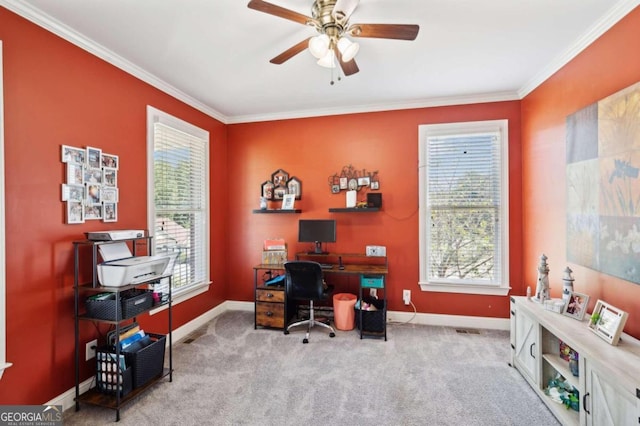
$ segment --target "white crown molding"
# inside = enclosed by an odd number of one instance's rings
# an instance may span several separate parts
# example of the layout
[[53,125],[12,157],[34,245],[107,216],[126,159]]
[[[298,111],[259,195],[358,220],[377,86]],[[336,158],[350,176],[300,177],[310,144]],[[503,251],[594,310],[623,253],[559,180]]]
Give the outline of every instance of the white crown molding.
[[640,5],[640,0],[622,0],[611,9],[568,49],[562,54],[556,58],[541,71],[525,84],[518,92],[519,99],[522,99],[534,90],[573,59],[631,11]]
[[433,98],[409,102],[365,105],[346,107],[306,110],[301,110],[281,112],[268,114],[236,116],[228,117],[228,124],[236,124],[256,122],[303,118],[361,113],[423,108],[484,103],[510,101],[520,99],[517,92],[501,92],[482,94],[459,96]]
[[227,124],[227,117],[214,109],[179,90],[152,74],[67,26],[46,14],[39,9],[28,4],[14,0],[0,0],[0,5],[41,27],[66,40],[86,51],[98,57],[171,96],[223,123]]

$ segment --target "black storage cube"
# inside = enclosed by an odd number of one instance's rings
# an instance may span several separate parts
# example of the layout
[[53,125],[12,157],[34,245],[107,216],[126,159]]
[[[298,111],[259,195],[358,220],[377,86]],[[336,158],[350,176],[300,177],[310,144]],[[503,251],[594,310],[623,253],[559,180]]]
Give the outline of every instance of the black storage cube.
[[115,395],[119,391],[122,398],[133,390],[132,368],[126,366],[124,353],[120,355],[121,362],[116,361],[116,355],[110,347],[102,347],[96,349],[96,386],[99,391],[106,394]]
[[116,317],[116,296],[114,292],[109,299],[103,300],[94,300],[90,298],[86,300],[86,306],[87,316],[92,318],[113,321],[119,321],[127,318],[131,318],[149,309],[153,306],[153,296],[152,291],[137,289],[132,289],[122,292],[120,296],[121,305]]
[[159,376],[163,373],[166,337],[160,334],[146,333],[152,340],[145,343],[137,342],[122,351],[125,355],[127,365],[132,367],[133,385],[134,389],[144,385],[150,380]]
[[[383,300],[372,298],[363,298],[365,303],[371,304],[378,309],[374,311],[367,311],[365,310],[361,312],[359,308],[355,308],[355,317],[356,327],[360,330],[368,332],[383,332],[385,329],[385,301]],[[362,325],[360,322],[360,314],[362,314]]]

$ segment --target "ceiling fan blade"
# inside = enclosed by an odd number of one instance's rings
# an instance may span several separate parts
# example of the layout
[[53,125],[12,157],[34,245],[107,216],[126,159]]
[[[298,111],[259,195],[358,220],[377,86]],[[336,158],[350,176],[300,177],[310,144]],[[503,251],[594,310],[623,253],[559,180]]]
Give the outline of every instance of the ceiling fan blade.
[[349,18],[357,6],[358,6],[359,0],[337,0],[332,11],[333,18],[340,22],[346,22]]
[[286,19],[306,25],[310,24],[315,22],[313,18],[307,16],[279,6],[260,0],[251,0],[248,4],[249,8]]
[[270,60],[271,63],[276,64],[281,64],[283,63],[304,50],[308,47],[309,39],[311,38],[308,38],[295,45],[285,51],[279,55]]
[[342,59],[342,55],[339,49],[335,49],[335,53],[340,64],[342,70],[345,75],[345,76],[349,76],[359,72],[359,69],[354,59],[349,60],[351,61],[345,62]]
[[350,26],[347,32],[354,37],[380,38],[406,40],[415,40],[418,34],[419,29],[419,25],[389,24],[355,24]]

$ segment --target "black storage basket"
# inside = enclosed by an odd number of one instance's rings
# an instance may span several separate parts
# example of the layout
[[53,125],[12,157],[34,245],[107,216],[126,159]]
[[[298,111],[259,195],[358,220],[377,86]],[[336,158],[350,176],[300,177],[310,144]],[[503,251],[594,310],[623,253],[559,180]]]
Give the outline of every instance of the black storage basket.
[[92,318],[111,321],[119,321],[123,319],[132,318],[149,309],[153,306],[153,292],[148,290],[136,289],[131,289],[123,292],[119,295],[121,306],[116,315],[116,297],[115,292],[110,299],[102,300],[86,299],[86,306],[87,316]]
[[104,347],[96,348],[96,387],[102,393],[114,395],[119,391],[122,398],[131,392],[133,388],[132,367],[126,367],[124,352],[121,355],[126,368],[122,371],[122,364],[116,361],[116,356],[111,347]]
[[[357,329],[367,332],[383,332],[385,329],[385,301],[383,300],[372,298],[364,298],[364,302],[371,304],[378,309],[374,311],[368,311],[366,310],[362,311],[356,307],[354,307],[355,311],[355,320]],[[361,323],[360,314],[362,314],[362,325]]]
[[134,344],[130,347],[122,351],[125,354],[126,364],[133,368],[133,387],[134,389],[144,385],[149,381],[161,375],[163,371],[165,351],[166,335],[147,333],[152,342],[140,348],[140,344]]

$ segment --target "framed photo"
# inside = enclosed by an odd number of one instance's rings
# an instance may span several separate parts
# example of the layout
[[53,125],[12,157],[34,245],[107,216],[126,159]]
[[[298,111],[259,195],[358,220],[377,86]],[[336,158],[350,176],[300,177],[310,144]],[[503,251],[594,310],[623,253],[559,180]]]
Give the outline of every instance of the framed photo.
[[610,344],[617,345],[625,324],[628,317],[628,313],[621,310],[600,300],[598,300],[592,313],[588,327],[595,333]]
[[285,187],[286,189],[286,184],[289,179],[289,174],[285,171],[281,169],[279,169],[271,175],[271,180],[276,188],[279,187]]
[[334,194],[336,194],[340,192],[340,186],[335,184],[331,186],[331,192]]
[[67,224],[79,224],[85,222],[84,217],[84,206],[82,202],[69,201],[65,204],[67,204]]
[[295,194],[285,194],[283,197],[282,205],[281,209],[284,210],[293,210],[295,201]]
[[569,296],[568,303],[565,303],[562,313],[567,316],[571,317],[580,321],[583,319],[588,303],[589,299],[588,295],[576,292],[570,292]]
[[295,195],[295,199],[300,199],[301,197],[301,181],[295,177],[291,177],[287,182],[286,184],[287,188],[287,193],[289,194],[293,194]]
[[120,168],[119,167],[119,157],[116,155],[109,154],[105,153],[102,153],[101,158],[101,166],[105,168],[116,169]]
[[104,170],[103,177],[102,181],[104,186],[109,187],[117,187],[117,171],[118,170],[105,168]]
[[85,168],[84,179],[85,183],[96,184],[101,184],[103,179],[103,170],[100,168],[87,168],[86,170]]
[[[86,197],[85,195],[87,205],[93,205],[100,204],[102,200],[101,195],[101,186],[93,184],[88,184],[86,187]],[[85,215],[86,217],[86,210]]]
[[104,203],[103,208],[103,221],[106,222],[116,222],[117,220],[117,203]]
[[77,163],[81,164],[85,163],[86,155],[86,150],[82,148],[72,147],[73,146],[62,145],[61,156],[62,154],[61,161],[65,163]]
[[371,181],[370,184],[370,188],[374,190],[378,190],[379,188],[379,181]]
[[276,187],[274,190],[274,199],[277,200],[282,200],[285,194],[286,195],[287,194],[287,190],[286,187]]
[[118,196],[118,189],[116,188],[105,188],[104,186],[101,190],[101,201],[104,203],[116,203],[119,201]]
[[101,166],[101,153],[102,153],[101,149],[93,147],[86,147],[86,157],[87,163],[90,168],[95,168],[99,169]]
[[353,178],[351,178],[348,182],[348,190],[357,190],[358,188],[358,183],[357,179]]
[[102,219],[102,206],[103,205],[100,204],[96,205],[84,205],[84,219],[87,220],[97,220]]
[[74,185],[84,185],[84,164],[74,163],[67,163],[66,167],[67,169],[67,184]]
[[83,185],[74,185],[62,184],[62,201],[83,202],[85,189]]
[[268,200],[272,200],[274,196],[274,186],[273,182],[269,181],[266,181],[261,184],[261,197],[263,197],[267,199]]
[[342,189],[347,189],[348,187],[348,178],[346,177],[340,177],[339,180],[339,187],[342,191]]
[[357,183],[359,187],[364,186],[369,186],[370,182],[370,177],[366,176],[367,177],[362,177],[358,178]]

